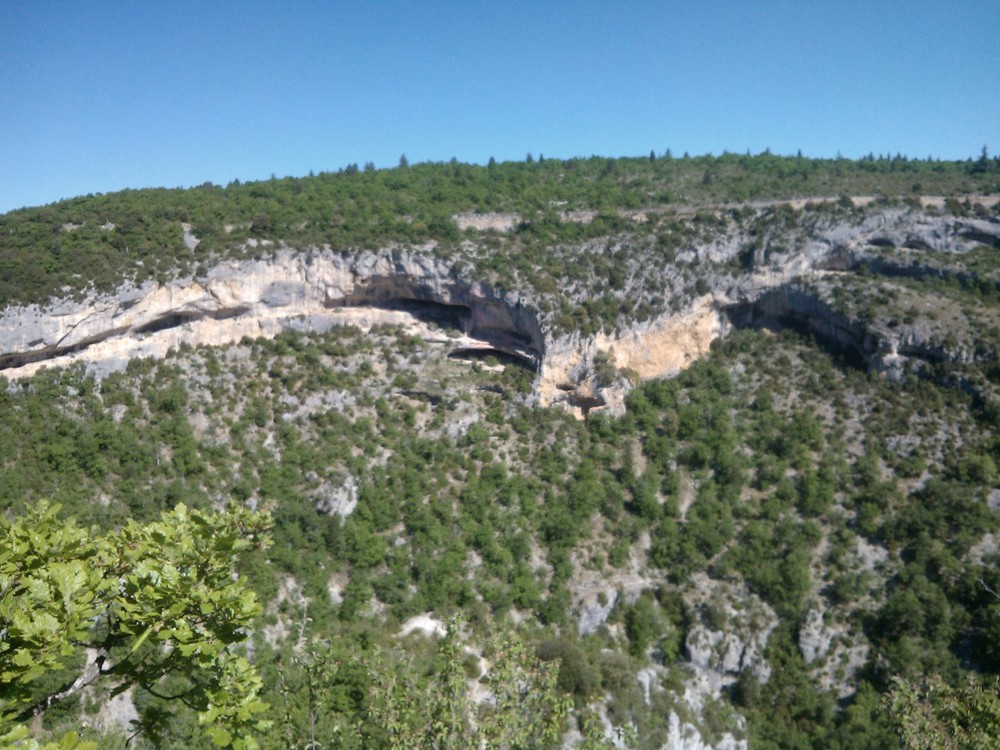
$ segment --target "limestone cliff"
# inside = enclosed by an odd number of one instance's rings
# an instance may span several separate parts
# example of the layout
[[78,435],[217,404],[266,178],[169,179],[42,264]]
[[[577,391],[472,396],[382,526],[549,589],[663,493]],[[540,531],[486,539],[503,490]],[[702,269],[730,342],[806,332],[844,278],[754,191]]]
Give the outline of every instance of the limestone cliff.
[[537,370],[544,354],[544,340],[536,316],[516,298],[459,278],[446,265],[427,256],[389,252],[367,253],[353,259],[327,251],[309,250],[301,253],[283,249],[266,260],[223,263],[201,278],[186,278],[163,284],[148,283],[140,287],[126,286],[109,295],[93,296],[82,302],[62,302],[44,308],[36,305],[7,309],[0,317],[0,371],[10,379],[30,375],[40,367],[85,362],[99,374],[124,367],[130,358],[163,355],[171,346],[204,344],[221,345],[248,337],[271,337],[288,328],[323,330],[339,325],[356,325],[363,328],[379,323],[407,323],[417,319],[442,323],[462,330],[455,346],[502,350]]
[[[871,368],[900,375],[910,359],[937,360],[975,356],[970,347],[946,347],[928,326],[891,327],[834,304],[838,286],[859,269],[886,276],[948,274],[937,256],[958,255],[982,244],[1000,246],[1000,223],[887,208],[855,217],[796,221],[762,231],[750,221],[736,222],[679,253],[674,264],[658,269],[635,268],[619,295],[643,295],[659,285],[671,304],[657,315],[590,336],[555,330],[551,317],[541,314],[536,291],[510,292],[461,276],[446,260],[418,251],[369,251],[351,257],[326,249],[280,249],[260,260],[223,262],[201,277],[123,287],[110,294],[92,295],[82,301],[6,308],[0,316],[0,373],[12,379],[32,374],[42,367],[84,362],[98,375],[124,367],[131,358],[163,355],[171,346],[232,343],[244,337],[272,337],[284,329],[323,330],[349,323],[366,329],[377,323],[432,324],[451,329],[456,351],[499,351],[537,372],[536,395],[544,404],[562,403],[583,413],[598,407],[620,413],[631,380],[674,374],[707,352],[712,342],[734,327],[795,324],[840,347],[854,351]],[[917,255],[903,260],[882,257],[889,246]],[[565,285],[565,295],[585,295],[576,287]],[[935,253],[936,267],[922,260]]]

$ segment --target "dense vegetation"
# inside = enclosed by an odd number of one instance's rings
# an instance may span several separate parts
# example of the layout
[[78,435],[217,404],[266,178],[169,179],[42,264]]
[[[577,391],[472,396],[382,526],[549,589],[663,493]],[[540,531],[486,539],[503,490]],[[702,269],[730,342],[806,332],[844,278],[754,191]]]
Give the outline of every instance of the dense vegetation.
[[[756,748],[895,748],[900,722],[940,729],[951,716],[992,715],[1000,664],[1000,512],[1000,419],[996,248],[982,247],[957,259],[940,256],[946,275],[885,277],[868,268],[823,290],[836,309],[904,327],[929,299],[943,336],[967,320],[980,355],[961,365],[942,363],[896,383],[867,372],[851,356],[795,331],[736,330],[677,378],[637,384],[621,418],[594,412],[585,420],[534,405],[532,374],[514,363],[449,358],[448,347],[394,327],[282,336],[223,347],[185,347],[98,381],[79,367],[0,384],[0,501],[7,540],[26,536],[24,517],[40,530],[61,528],[42,501],[58,503],[88,556],[105,545],[170,523],[181,537],[225,522],[211,512],[230,503],[271,514],[270,548],[240,551],[246,629],[215,639],[211,655],[244,660],[268,712],[254,718],[252,736],[264,748],[323,747],[544,747],[568,727],[581,729],[580,747],[601,748],[604,720],[634,748],[663,748],[674,720],[696,729],[710,745],[728,733]],[[999,190],[996,159],[951,163],[903,159],[816,160],[762,156],[543,161],[483,166],[447,164],[343,172],[245,185],[95,196],[0,216],[0,297],[7,305],[119,282],[193,271],[221,257],[269,251],[259,240],[350,249],[436,241],[433,251],[470,264],[475,273],[558,287],[560,266],[577,246],[629,239],[613,253],[579,253],[573,271],[613,285],[618,262],[668,266],[678,237],[707,239],[733,221],[759,222],[759,234],[805,222],[804,214],[780,207],[754,216],[678,209],[752,199],[882,193],[890,200]],[[147,690],[133,693],[137,736],[128,747],[209,747],[199,716],[211,683],[160,665],[172,653],[135,640],[151,625],[148,617],[106,641],[115,661],[148,665]],[[123,748],[128,733],[109,716],[107,690],[95,686],[71,692],[37,715],[31,731],[55,739],[86,724],[86,737]],[[78,653],[54,659],[52,674],[13,685],[2,646],[3,701],[34,708],[78,670]],[[563,327],[592,334],[607,319],[642,319],[641,309],[608,297],[563,310]],[[517,212],[523,223],[510,233],[459,231],[452,216],[467,211]],[[93,646],[103,631],[80,613],[66,643]],[[685,699],[685,685],[706,672],[722,681],[720,693]],[[97,575],[95,605],[114,611],[117,578]],[[470,684],[510,700],[478,705],[464,697]],[[0,589],[9,604],[13,579],[0,543]],[[177,531],[177,505],[208,521]],[[563,219],[569,209],[597,212],[590,224]],[[181,222],[202,242],[189,250]],[[217,554],[231,563],[235,536]],[[841,200],[814,211],[851,211]]]
[[[849,736],[884,721],[874,706],[837,712],[835,695],[817,689],[797,645],[797,628],[812,607],[872,645],[854,702],[886,688],[890,676],[936,674],[957,680],[970,663],[995,671],[1000,604],[985,588],[1000,589],[995,563],[968,553],[998,522],[984,502],[1000,460],[994,420],[960,392],[920,381],[894,386],[838,364],[808,341],[747,333],[732,337],[708,359],[674,380],[650,383],[634,393],[625,419],[578,422],[563,414],[516,405],[520,370],[491,375],[434,356],[400,333],[365,338],[348,329],[329,336],[293,336],[227,349],[182,352],[164,363],[143,362],[98,384],[76,372],[45,374],[7,393],[2,425],[6,446],[2,503],[18,511],[35,497],[54,497],[90,522],[113,528],[127,518],[150,519],[180,501],[201,508],[228,497],[270,504],[275,520],[273,550],[248,571],[263,599],[274,603],[259,629],[299,633],[254,648],[271,690],[308,679],[296,649],[318,638],[340,666],[342,725],[364,711],[365,676],[348,668],[359,644],[377,644],[413,614],[462,612],[477,629],[513,610],[536,613],[540,647],[565,659],[559,684],[584,703],[609,690],[613,716],[636,723],[647,747],[657,747],[656,714],[615,670],[638,671],[651,658],[664,667],[662,680],[682,678],[686,633],[701,620],[725,628],[730,601],[695,603],[684,597],[696,572],[744,585],[781,619],[766,652],[775,669],[767,690],[748,672],[734,686],[733,701],[750,719],[751,736],[782,746],[855,746]],[[569,606],[580,568],[608,578],[637,564],[659,583],[652,596],[615,609],[619,626],[577,638]],[[324,498],[343,486],[356,486],[358,508],[345,520],[322,513]],[[405,387],[417,372],[423,387],[459,394],[436,402]],[[893,552],[875,568],[858,553],[868,543]],[[447,433],[465,414],[479,417],[454,439]],[[473,386],[497,378],[507,397]],[[356,393],[351,405],[326,401],[341,393]],[[772,722],[778,699],[783,722]]]
[[[327,245],[342,250],[437,242],[438,252],[449,253],[464,238],[453,218],[461,213],[514,213],[520,223],[516,246],[534,262],[540,247],[614,235],[630,225],[630,212],[670,213],[707,205],[765,200],[866,195],[902,198],[926,195],[951,196],[1000,192],[1000,159],[986,156],[963,162],[910,159],[899,155],[850,160],[776,156],[771,154],[674,157],[668,153],[648,158],[537,159],[480,166],[459,163],[410,165],[393,169],[348,168],[303,178],[281,178],[223,187],[208,184],[192,189],[150,189],[80,197],[42,207],[19,210],[0,216],[0,302],[26,303],[94,287],[105,291],[127,278],[138,282],[203,271],[221,257],[246,257],[266,252],[259,242],[283,242],[298,247]],[[571,219],[574,211],[593,212],[596,219],[587,223]],[[185,243],[184,224],[200,242],[194,250]]]

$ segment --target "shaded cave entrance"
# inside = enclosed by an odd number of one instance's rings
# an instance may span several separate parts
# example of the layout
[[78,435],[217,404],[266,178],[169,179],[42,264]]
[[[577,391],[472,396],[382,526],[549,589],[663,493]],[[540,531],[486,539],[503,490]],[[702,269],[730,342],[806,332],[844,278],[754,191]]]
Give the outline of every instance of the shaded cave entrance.
[[466,358],[481,359],[495,358],[500,364],[517,366],[533,373],[538,373],[541,357],[530,344],[530,336],[513,328],[477,328],[474,321],[476,317],[472,308],[467,305],[446,303],[414,297],[355,297],[334,301],[329,307],[361,307],[404,312],[422,323],[457,332],[483,342],[484,346],[460,346],[449,352],[448,357],[454,359]]
[[495,348],[463,347],[449,351],[448,359],[470,359],[480,361],[489,364],[493,362],[504,367],[513,366],[536,374],[538,367],[528,358],[505,350]]
[[732,327],[741,330],[767,331],[776,335],[787,329],[810,341],[835,359],[839,365],[866,372],[868,368],[864,353],[864,333],[854,329],[846,319],[831,322],[781,304],[777,295],[766,295],[756,302],[730,306],[724,311]]
[[368,308],[404,312],[423,323],[435,325],[442,328],[454,330],[467,334],[471,328],[472,316],[472,309],[465,305],[455,305],[412,297],[388,297],[382,298],[374,297],[354,296],[333,300],[327,303],[327,308]]
[[433,301],[411,298],[391,298],[385,300],[360,303],[365,306],[394,311],[406,312],[422,323],[435,325],[441,328],[456,330],[468,334],[471,327],[472,311],[467,305],[454,305]]
[[188,323],[209,319],[220,321],[238,317],[248,312],[250,307],[241,306],[232,308],[223,308],[211,311],[191,310],[185,310],[173,311],[160,316],[134,329],[134,334],[148,334],[182,326]]

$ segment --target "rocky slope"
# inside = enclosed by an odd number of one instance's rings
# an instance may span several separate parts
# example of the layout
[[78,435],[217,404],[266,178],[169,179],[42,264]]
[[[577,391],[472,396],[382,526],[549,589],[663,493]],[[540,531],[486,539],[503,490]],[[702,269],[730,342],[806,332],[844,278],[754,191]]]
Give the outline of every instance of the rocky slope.
[[328,251],[281,251],[266,260],[221,264],[202,278],[181,279],[162,285],[150,282],[140,287],[124,287],[109,295],[94,296],[83,302],[7,309],[0,320],[0,368],[9,379],[31,374],[44,365],[57,366],[84,361],[98,373],[121,369],[132,357],[163,356],[171,346],[232,343],[245,336],[270,338],[285,329],[316,330],[351,324],[367,328],[378,323],[398,323],[420,318],[460,330],[455,348],[501,350],[537,370],[545,344],[536,317],[516,299],[457,277],[448,267],[430,257],[398,253],[368,253],[352,260]]
[[[670,307],[643,321],[623,321],[617,327],[589,336],[554,329],[552,317],[541,314],[537,290],[505,291],[457,273],[450,263],[427,252],[390,250],[344,255],[325,249],[279,248],[261,260],[221,263],[202,276],[121,288],[77,302],[7,308],[0,316],[0,373],[13,380],[43,368],[83,362],[98,375],[123,368],[133,357],[162,356],[173,346],[229,343],[248,337],[271,337],[286,329],[321,331],[349,323],[367,329],[378,323],[431,324],[450,331],[455,353],[501,353],[537,372],[536,394],[542,404],[560,403],[582,413],[601,407],[620,414],[631,380],[672,375],[706,353],[712,342],[735,327],[796,325],[841,348],[850,350],[871,368],[900,377],[911,361],[938,361],[997,355],[964,341],[948,349],[929,325],[890,326],[833,303],[843,278],[862,272],[888,278],[954,277],[967,280],[975,275],[940,264],[941,257],[957,259],[979,245],[1000,246],[1000,223],[896,208],[875,210],[845,217],[807,216],[782,206],[781,222],[760,227],[761,211],[732,219],[717,213],[719,231],[683,248],[673,263],[651,274],[636,266],[618,296],[647,295],[651,287],[664,289]],[[565,284],[568,296],[585,296],[589,291]],[[901,249],[886,259],[885,248]]]
[[[470,218],[458,246],[345,252],[254,243],[259,259],[211,263],[198,275],[130,286],[78,300],[7,308],[0,315],[0,376],[38,386],[8,389],[0,426],[8,452],[0,489],[9,493],[60,492],[124,518],[188,496],[209,505],[230,499],[272,503],[281,514],[273,565],[281,571],[257,648],[295,649],[308,615],[332,622],[370,620],[403,634],[458,605],[545,618],[573,649],[590,643],[579,687],[609,729],[654,716],[662,736],[643,740],[656,749],[746,748],[772,691],[794,709],[806,679],[844,707],[873,670],[913,660],[930,636],[910,653],[894,654],[896,613],[947,609],[928,582],[914,605],[901,569],[922,537],[957,556],[941,580],[972,559],[983,582],[996,539],[962,530],[998,506],[990,418],[944,374],[996,360],[1000,338],[996,299],[1000,222],[897,207],[771,206],[721,208],[644,221],[606,239],[553,248],[514,270],[487,263],[495,248],[518,250],[514,220]],[[139,357],[156,358],[96,387],[81,377],[27,379],[42,368],[78,363],[101,378]],[[572,328],[562,310],[601,299],[616,312],[595,332]],[[558,404],[580,416],[598,410],[620,412],[631,389],[630,419],[581,421],[531,404]],[[982,621],[951,614],[960,649],[979,636]],[[741,330],[803,329],[844,357],[831,357],[803,339]],[[481,355],[515,367],[469,365]],[[640,383],[686,370],[677,380]],[[942,492],[943,482],[957,482],[953,498]],[[923,517],[953,507],[942,522]],[[186,247],[200,244],[185,226]],[[962,557],[973,540],[978,558]],[[967,389],[990,388],[986,377]]]

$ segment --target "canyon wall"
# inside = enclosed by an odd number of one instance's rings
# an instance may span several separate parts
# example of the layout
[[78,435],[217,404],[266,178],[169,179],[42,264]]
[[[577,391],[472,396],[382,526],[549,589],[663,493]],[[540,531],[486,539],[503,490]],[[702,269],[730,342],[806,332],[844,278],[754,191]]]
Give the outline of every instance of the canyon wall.
[[[837,276],[864,268],[867,273],[921,277],[946,273],[918,262],[921,252],[959,253],[982,244],[1000,247],[1000,223],[926,215],[894,209],[813,227],[801,238],[773,237],[752,244],[742,229],[680,253],[671,274],[696,274],[706,292],[680,299],[652,319],[625,323],[588,337],[554,329],[532,298],[462,278],[446,261],[425,253],[383,250],[349,256],[326,249],[280,249],[260,260],[222,262],[203,276],[120,288],[114,292],[74,301],[6,308],[0,315],[0,375],[12,380],[35,373],[40,368],[83,363],[98,376],[124,368],[132,358],[164,355],[171,347],[228,344],[246,337],[272,337],[285,330],[324,331],[341,324],[367,329],[381,323],[449,329],[455,352],[498,352],[536,372],[535,395],[540,404],[562,404],[582,414],[599,407],[620,414],[629,388],[638,379],[673,375],[707,353],[712,342],[735,327],[795,325],[840,348],[854,352],[868,367],[892,374],[904,373],[909,359],[938,360],[952,356],[921,330],[892,331],[837,310],[811,280],[824,279],[836,285]],[[901,249],[890,261],[884,258],[885,247]]]
[[285,329],[326,330],[339,325],[355,325],[364,329],[382,323],[406,325],[415,321],[436,322],[461,330],[455,344],[468,349],[495,349],[516,358],[537,371],[544,355],[544,337],[535,314],[515,297],[498,293],[484,285],[463,281],[441,262],[426,256],[390,252],[366,253],[352,259],[329,251],[280,251],[265,260],[222,263],[202,278],[181,279],[165,284],[148,283],[140,287],[125,286],[108,295],[95,295],[83,301],[7,308],[0,316],[0,373],[11,380],[35,373],[41,366],[63,366],[81,361],[100,374],[123,368],[132,357],[163,356],[171,346],[204,344],[221,345],[248,337],[273,337]]

